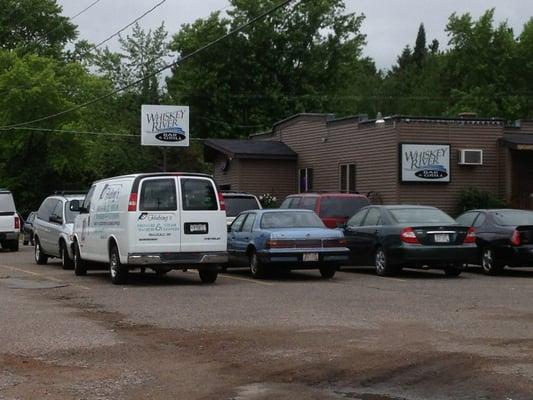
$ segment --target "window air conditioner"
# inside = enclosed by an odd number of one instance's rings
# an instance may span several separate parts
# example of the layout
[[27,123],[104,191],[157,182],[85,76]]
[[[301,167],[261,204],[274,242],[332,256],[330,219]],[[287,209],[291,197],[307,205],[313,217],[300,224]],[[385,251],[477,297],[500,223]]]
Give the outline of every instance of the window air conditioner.
[[460,149],[459,152],[459,165],[483,165],[483,150],[479,149]]

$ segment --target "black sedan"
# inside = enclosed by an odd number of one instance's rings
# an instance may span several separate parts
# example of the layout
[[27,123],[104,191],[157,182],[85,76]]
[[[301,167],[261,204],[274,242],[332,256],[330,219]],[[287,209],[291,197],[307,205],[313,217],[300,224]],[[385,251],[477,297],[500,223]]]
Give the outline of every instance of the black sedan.
[[447,276],[458,276],[463,269],[463,265],[471,258],[475,256],[476,250],[474,229],[467,226],[461,226],[452,218],[439,209],[431,207],[401,205],[403,206],[369,206],[364,208],[352,217],[343,228],[347,244],[350,250],[350,265],[374,265],[378,275],[385,276],[392,275],[404,268],[434,268],[443,269]]
[[512,267],[533,267],[533,212],[529,211],[509,209],[492,209],[490,210],[473,210],[466,212],[456,219],[459,224],[474,227],[476,234],[476,241],[479,249],[476,256],[471,262],[482,266],[483,272],[490,275],[494,275],[500,272],[506,265]]

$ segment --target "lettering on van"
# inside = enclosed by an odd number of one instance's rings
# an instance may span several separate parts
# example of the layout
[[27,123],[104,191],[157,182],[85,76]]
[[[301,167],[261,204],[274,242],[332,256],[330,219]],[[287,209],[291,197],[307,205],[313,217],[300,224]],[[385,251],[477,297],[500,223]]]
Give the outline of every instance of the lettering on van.
[[153,214],[143,213],[138,217],[136,227],[138,232],[141,236],[138,240],[147,240],[147,238],[154,238],[170,236],[175,232],[179,232],[179,227],[177,222],[173,219],[175,218],[173,214]]

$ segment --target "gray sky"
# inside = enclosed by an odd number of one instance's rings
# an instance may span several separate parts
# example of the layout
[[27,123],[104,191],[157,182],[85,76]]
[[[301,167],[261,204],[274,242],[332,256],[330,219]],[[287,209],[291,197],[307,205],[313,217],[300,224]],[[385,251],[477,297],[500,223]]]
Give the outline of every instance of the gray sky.
[[[390,68],[405,45],[414,43],[420,21],[425,24],[428,43],[435,37],[443,46],[448,42],[444,29],[449,15],[454,11],[460,14],[468,12],[477,17],[489,8],[496,8],[496,21],[507,21],[514,28],[515,34],[521,32],[522,26],[533,14],[533,0],[371,0],[344,0],[348,12],[364,13],[366,17],[362,30],[367,36],[366,54],[374,59],[379,68]],[[79,37],[96,43],[108,37],[161,1],[159,0],[101,0],[99,3],[72,21],[79,26]],[[145,29],[157,27],[163,20],[170,34],[178,30],[181,24],[208,16],[210,12],[227,8],[228,0],[167,0],[164,4],[145,17],[140,22]],[[57,0],[63,7],[63,15],[73,16],[95,1],[93,0]],[[117,42],[116,38],[109,42],[110,49],[117,49]]]

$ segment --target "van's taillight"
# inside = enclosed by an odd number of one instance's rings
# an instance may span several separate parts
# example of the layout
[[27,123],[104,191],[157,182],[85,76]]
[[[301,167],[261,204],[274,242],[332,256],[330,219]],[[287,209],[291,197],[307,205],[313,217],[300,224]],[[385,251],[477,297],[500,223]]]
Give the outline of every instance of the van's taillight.
[[14,229],[20,229],[20,218],[17,216],[15,216],[14,219]]
[[133,192],[130,195],[128,205],[128,210],[129,212],[133,212],[137,210],[137,202],[138,196],[137,198],[137,193]]
[[465,244],[469,244],[477,242],[476,241],[475,229],[471,227],[469,227],[463,243]]
[[220,210],[223,211],[226,209],[225,205],[225,201],[224,197],[222,193],[218,193],[218,197],[220,206]]
[[415,233],[411,227],[407,227],[403,229],[402,230],[400,234],[400,238],[402,242],[410,244],[419,244],[419,242],[417,238]]
[[512,245],[516,246],[520,246],[521,244],[520,232],[518,230],[514,230],[510,240]]

